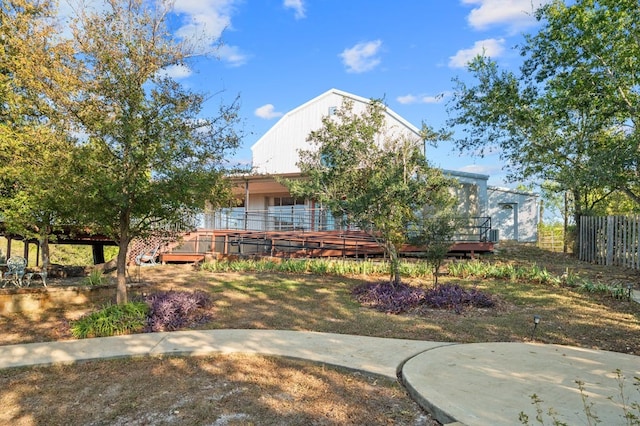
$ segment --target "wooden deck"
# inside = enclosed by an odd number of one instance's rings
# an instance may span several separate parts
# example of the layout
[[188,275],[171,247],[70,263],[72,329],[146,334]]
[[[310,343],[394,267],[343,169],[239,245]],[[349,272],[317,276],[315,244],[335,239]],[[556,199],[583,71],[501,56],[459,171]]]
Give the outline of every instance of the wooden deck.
[[[288,258],[346,257],[355,258],[380,257],[384,255],[383,249],[370,235],[362,231],[248,231],[226,230],[199,230],[186,236],[180,245],[162,250],[160,257],[160,262],[195,262],[204,260],[207,256],[212,257],[260,257],[264,256]],[[492,242],[461,241],[453,244],[450,251],[451,255],[465,256],[494,251]],[[421,248],[407,245],[402,249],[402,254],[408,256],[422,252]]]

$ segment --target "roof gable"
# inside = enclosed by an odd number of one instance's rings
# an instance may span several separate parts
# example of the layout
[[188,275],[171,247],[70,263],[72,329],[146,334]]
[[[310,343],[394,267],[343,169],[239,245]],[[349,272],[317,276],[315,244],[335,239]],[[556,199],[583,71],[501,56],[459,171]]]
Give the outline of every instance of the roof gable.
[[[345,98],[354,101],[354,113],[358,114],[364,111],[369,104],[371,100],[353,94],[335,89],[331,89],[288,112],[251,147],[253,168],[258,173],[286,173],[297,172],[298,150],[309,148],[308,136],[311,131],[319,129],[322,125],[322,118],[329,114],[329,108],[340,108]],[[385,109],[389,125],[420,138],[420,130],[388,108]]]

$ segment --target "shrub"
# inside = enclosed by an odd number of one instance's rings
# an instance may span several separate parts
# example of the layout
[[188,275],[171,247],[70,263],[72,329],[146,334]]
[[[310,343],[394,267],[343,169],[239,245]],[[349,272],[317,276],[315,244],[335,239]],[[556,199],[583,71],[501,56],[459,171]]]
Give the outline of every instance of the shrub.
[[376,309],[383,312],[397,314],[404,312],[416,307],[422,303],[424,299],[424,290],[420,288],[408,286],[403,284],[396,286],[387,281],[384,282],[364,284],[356,287],[353,291],[354,296],[358,302]]
[[457,285],[447,284],[438,285],[426,292],[424,298],[424,304],[432,308],[441,309],[454,309],[458,314],[466,307],[478,307],[487,308],[492,307],[496,304],[491,297],[475,288],[467,290]]
[[492,307],[496,304],[490,296],[476,289],[467,290],[457,285],[446,284],[438,285],[428,290],[402,284],[395,286],[388,282],[362,284],[353,289],[353,295],[358,302],[386,313],[397,314],[409,311],[420,306],[426,306],[437,309],[451,309],[459,313],[466,307],[480,307],[485,308]]
[[207,293],[200,291],[192,292],[180,291],[156,292],[143,298],[144,302],[149,306],[149,313],[145,330],[146,332],[167,331],[173,331],[186,326],[203,322],[211,318],[200,310],[211,307],[212,302],[211,298]]
[[93,286],[97,286],[103,284],[104,278],[102,271],[98,269],[93,269],[85,279],[83,280],[85,285]]
[[135,333],[143,331],[147,321],[147,314],[149,310],[149,306],[143,302],[128,302],[130,303],[119,305],[109,305],[98,311],[89,314],[72,323],[71,330],[72,335],[77,338],[100,337],[106,337],[116,335]]

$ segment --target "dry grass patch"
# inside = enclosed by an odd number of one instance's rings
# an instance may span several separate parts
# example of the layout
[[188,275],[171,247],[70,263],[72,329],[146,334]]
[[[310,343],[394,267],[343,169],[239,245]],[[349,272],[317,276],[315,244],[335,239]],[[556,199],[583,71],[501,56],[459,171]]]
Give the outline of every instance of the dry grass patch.
[[385,378],[288,359],[243,355],[176,358],[169,357],[95,362],[71,366],[9,370],[0,372],[0,424],[29,425],[107,424],[111,425],[180,424],[241,425],[260,424],[299,425],[305,424],[326,425],[361,424],[428,425],[435,424],[405,393],[398,384]]

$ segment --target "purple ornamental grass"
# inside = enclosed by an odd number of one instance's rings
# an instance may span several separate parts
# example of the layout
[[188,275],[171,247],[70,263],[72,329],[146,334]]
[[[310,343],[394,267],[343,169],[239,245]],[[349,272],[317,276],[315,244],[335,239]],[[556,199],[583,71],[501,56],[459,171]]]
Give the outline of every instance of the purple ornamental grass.
[[426,292],[424,303],[431,308],[442,309],[453,309],[459,314],[464,307],[480,307],[484,308],[493,307],[495,304],[491,297],[483,293],[476,288],[467,290],[456,284],[445,284],[438,285]]
[[385,282],[373,283],[364,284],[355,288],[353,294],[357,301],[364,304],[386,313],[397,314],[407,311],[418,306],[423,302],[425,293],[423,289],[402,284],[395,286],[386,280]]
[[353,290],[353,295],[358,302],[386,313],[397,314],[409,311],[422,305],[437,309],[451,309],[459,313],[466,307],[493,307],[495,303],[492,298],[475,288],[467,290],[458,285],[446,284],[440,285],[428,290],[403,284],[394,287],[390,282],[380,282],[378,283],[369,283],[358,286]]
[[172,331],[177,330],[186,326],[203,322],[209,319],[209,315],[200,311],[210,307],[212,303],[211,297],[206,293],[201,291],[191,292],[170,290],[172,291],[154,293],[144,297],[144,301],[149,305],[150,309],[147,320],[146,332],[167,331]]

